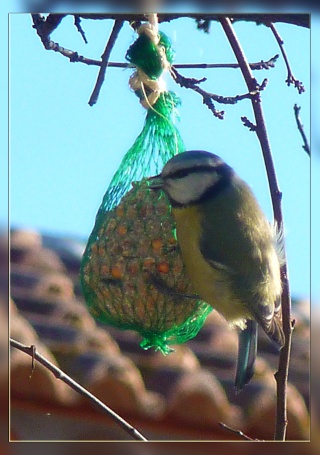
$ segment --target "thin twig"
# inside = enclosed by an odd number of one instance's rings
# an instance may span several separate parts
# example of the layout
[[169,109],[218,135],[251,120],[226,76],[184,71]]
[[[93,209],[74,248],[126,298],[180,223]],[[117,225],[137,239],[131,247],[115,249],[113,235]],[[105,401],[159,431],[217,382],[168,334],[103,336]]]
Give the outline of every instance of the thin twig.
[[29,378],[31,379],[33,373],[35,369],[35,361],[36,347],[35,345],[31,345],[30,349],[32,350],[32,355],[31,372]]
[[[281,268],[282,292],[282,311],[283,327],[285,338],[285,346],[280,350],[278,371],[275,376],[277,385],[277,410],[275,436],[275,440],[285,440],[287,421],[287,385],[290,355],[292,330],[291,319],[291,302],[286,260]],[[282,195],[279,189],[269,141],[267,133],[261,103],[261,97],[259,93],[251,100],[256,122],[256,133],[259,140],[263,155],[268,179],[273,209],[275,221],[280,232],[283,231],[283,218],[281,204]],[[253,92],[258,86],[256,79],[253,77],[247,60],[228,17],[221,18],[221,23],[239,64],[249,92]]]
[[[224,116],[224,111],[220,111],[216,109],[213,103],[213,100],[223,100],[223,97],[208,92],[200,88],[198,84],[205,81],[206,78],[199,79],[191,78],[187,78],[181,75],[176,69],[177,68],[172,67],[171,72],[173,76],[176,83],[185,88],[194,90],[201,95],[203,99],[203,103],[211,110],[214,116],[222,120]],[[233,104],[237,101],[233,103],[230,100],[230,104]],[[224,102],[220,101],[218,102]]]
[[289,87],[292,83],[296,89],[297,88],[299,94],[304,93],[305,89],[302,82],[295,78],[295,77],[291,69],[288,58],[286,52],[284,48],[284,42],[277,30],[274,24],[271,22],[269,26],[279,46],[281,52],[284,59],[287,70],[287,78],[285,81]]
[[[176,68],[185,69],[219,69],[223,68],[232,69],[238,69],[239,65],[236,63],[201,63],[199,64],[176,64],[172,65]],[[251,70],[260,70],[264,69],[268,70],[275,67],[275,64],[279,56],[277,53],[276,55],[272,57],[266,61],[262,60],[258,62],[249,63]]]
[[251,438],[245,434],[240,430],[234,429],[222,422],[219,422],[219,425],[225,429],[235,434],[236,434],[246,440],[251,441],[259,441],[261,440]]
[[181,86],[188,89],[191,89],[201,95],[203,99],[203,103],[213,112],[214,116],[220,119],[223,119],[224,111],[220,111],[215,108],[213,101],[223,104],[235,104],[239,101],[245,99],[250,98],[256,93],[248,93],[231,97],[225,97],[208,92],[202,89],[198,84],[205,81],[206,78],[199,79],[191,78],[187,78],[183,76],[177,71],[175,67],[171,67],[171,71],[174,77],[174,80]]
[[177,70],[175,66],[170,69],[176,83],[185,88],[193,90],[201,95],[203,99],[203,103],[213,112],[214,116],[222,120],[224,116],[224,111],[220,111],[216,110],[213,101],[223,104],[235,104],[239,101],[250,98],[254,97],[258,92],[264,90],[267,84],[267,79],[264,79],[261,85],[256,87],[256,90],[253,92],[235,96],[231,97],[226,97],[208,92],[204,90],[197,85],[207,80],[205,78],[199,79],[191,78],[187,78],[181,75]]
[[[80,55],[75,51],[70,50],[62,47],[52,41],[51,42],[50,50],[53,50],[70,59],[71,62],[78,62],[83,63],[89,65],[101,66],[103,61],[89,58]],[[220,68],[229,69],[238,69],[239,65],[235,63],[214,63],[216,64],[208,63],[177,63],[173,65],[174,68],[185,69],[222,69]],[[252,70],[258,70],[274,68],[275,66],[274,62],[276,62],[277,55],[266,61],[262,60],[259,62],[249,64]],[[108,62],[108,67],[113,68],[120,68],[125,69],[134,67],[131,63],[121,62]]]
[[[101,67],[102,62],[100,60],[96,60],[85,57],[80,55],[76,52],[68,50],[67,50],[63,48],[63,52],[58,51],[63,55],[70,59],[70,62],[78,62],[83,63],[90,66],[97,66]],[[111,66],[108,62],[108,67]]]
[[77,29],[81,35],[85,43],[87,44],[88,42],[86,38],[84,30],[82,28],[81,23],[81,19],[79,15],[75,14],[74,17],[74,23]]
[[246,116],[242,116],[241,119],[242,123],[243,121],[244,126],[248,128],[250,130],[248,131],[253,131],[255,132],[257,128],[257,126],[250,121]]
[[[181,63],[181,64],[177,63],[173,65],[173,68],[186,69],[219,69],[223,68],[228,69],[238,69],[239,65],[236,63]],[[277,53],[276,55],[272,57],[266,61],[262,60],[258,62],[253,63],[249,63],[251,70],[260,70],[264,69],[268,70],[275,67],[275,64],[279,56]],[[108,65],[110,67],[125,68],[132,67],[132,64],[127,63],[123,62],[109,62]],[[97,64],[101,65],[101,62],[97,60]]]
[[294,112],[297,125],[299,131],[302,137],[303,143],[302,147],[310,157],[311,153],[310,148],[304,129],[304,128],[299,115],[301,108],[301,107],[296,104],[294,106]]
[[124,21],[122,20],[115,20],[113,28],[103,54],[101,57],[102,60],[101,65],[96,83],[88,104],[92,106],[97,102],[101,88],[105,78],[106,69],[108,65],[108,62],[110,55],[119,33],[123,25]]
[[56,378],[61,380],[77,392],[90,400],[93,404],[110,417],[125,431],[134,439],[140,441],[148,441],[142,434],[97,398],[74,380],[57,367],[36,351],[35,345],[28,347],[10,337],[10,346],[11,346],[23,352],[32,357],[33,361],[35,359],[53,373]]

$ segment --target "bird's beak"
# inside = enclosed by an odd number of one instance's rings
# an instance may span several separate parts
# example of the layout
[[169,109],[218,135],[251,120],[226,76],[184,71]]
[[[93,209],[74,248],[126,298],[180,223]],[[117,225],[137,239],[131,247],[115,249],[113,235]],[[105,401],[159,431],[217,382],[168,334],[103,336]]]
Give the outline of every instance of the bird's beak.
[[164,180],[162,179],[161,174],[158,174],[158,175],[151,177],[148,180],[148,184],[149,188],[155,190],[160,189],[162,188],[164,184]]

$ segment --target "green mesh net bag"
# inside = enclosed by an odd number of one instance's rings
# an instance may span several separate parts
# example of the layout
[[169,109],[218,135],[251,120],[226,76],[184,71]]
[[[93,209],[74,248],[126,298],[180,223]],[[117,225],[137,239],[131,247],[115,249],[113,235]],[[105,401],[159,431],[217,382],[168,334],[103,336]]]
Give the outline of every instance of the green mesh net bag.
[[81,283],[86,302],[92,315],[100,321],[122,329],[128,329],[138,331],[143,339],[140,345],[145,349],[152,347],[166,354],[172,351],[171,344],[182,343],[193,337],[198,333],[211,309],[209,305],[197,299],[192,290],[181,257],[175,233],[175,227],[170,205],[164,192],[149,190],[147,177],[159,173],[167,161],[175,154],[184,151],[183,142],[177,129],[173,122],[179,101],[174,93],[165,91],[161,78],[162,72],[172,63],[173,53],[169,39],[162,33],[154,33],[154,25],[146,24],[138,29],[139,37],[128,50],[126,58],[137,67],[130,81],[130,85],[148,111],[143,129],[133,145],[125,155],[107,190],[97,214],[94,227],[87,244],[83,257],[81,269]]

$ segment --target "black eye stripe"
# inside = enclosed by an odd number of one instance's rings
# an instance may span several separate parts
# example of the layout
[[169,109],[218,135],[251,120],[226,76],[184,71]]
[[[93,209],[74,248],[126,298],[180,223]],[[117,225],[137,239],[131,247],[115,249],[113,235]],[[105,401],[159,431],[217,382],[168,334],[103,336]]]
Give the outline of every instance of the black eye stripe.
[[167,177],[172,178],[182,178],[194,173],[202,173],[214,172],[215,169],[211,167],[205,166],[201,166],[197,167],[182,169],[175,171],[169,174]]
[[225,164],[221,164],[214,167],[205,165],[195,166],[188,168],[183,169],[179,169],[168,174],[163,177],[166,178],[182,178],[187,176],[191,174],[208,173],[215,173],[221,176],[225,176],[230,174],[231,168]]

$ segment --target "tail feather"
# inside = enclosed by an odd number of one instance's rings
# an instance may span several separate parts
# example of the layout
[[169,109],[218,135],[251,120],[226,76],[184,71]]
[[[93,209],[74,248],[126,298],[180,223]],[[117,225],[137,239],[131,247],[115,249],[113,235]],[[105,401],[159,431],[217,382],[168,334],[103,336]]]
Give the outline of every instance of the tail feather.
[[270,339],[276,343],[280,349],[284,346],[285,342],[285,338],[284,333],[282,327],[282,323],[281,319],[275,316],[272,321],[270,325],[265,330]]
[[237,368],[235,382],[235,386],[238,394],[243,388],[251,379],[254,373],[254,366],[257,353],[257,339],[258,325],[255,321],[251,320],[247,320],[247,327],[243,330],[240,331],[239,336],[238,355]]

